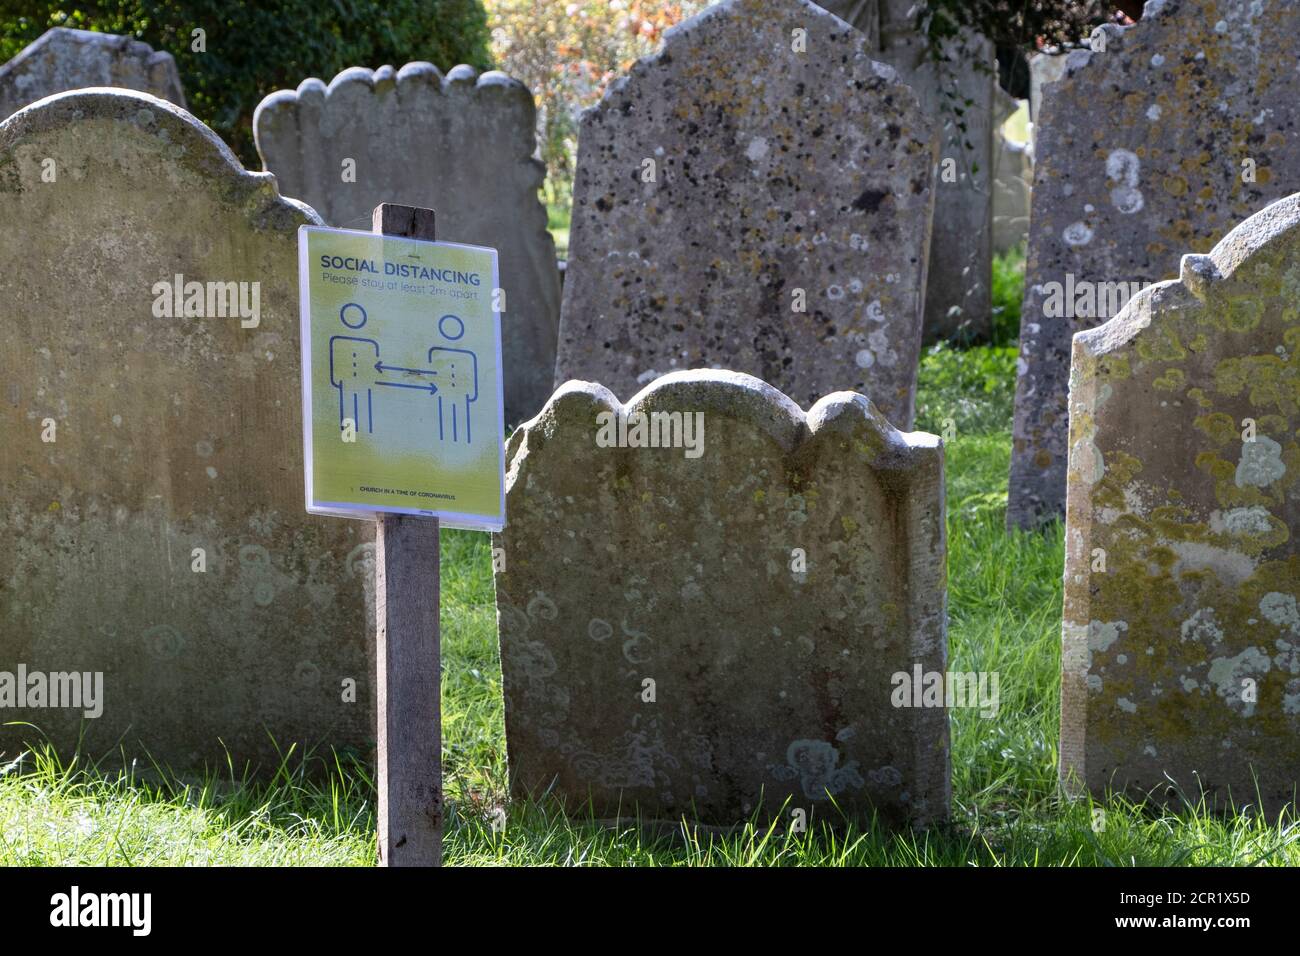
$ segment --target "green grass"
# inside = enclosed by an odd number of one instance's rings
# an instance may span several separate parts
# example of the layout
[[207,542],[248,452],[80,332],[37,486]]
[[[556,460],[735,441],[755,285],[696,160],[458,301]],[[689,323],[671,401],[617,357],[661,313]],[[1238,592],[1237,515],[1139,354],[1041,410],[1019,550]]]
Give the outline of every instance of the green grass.
[[[560,815],[550,803],[507,804],[503,720],[487,535],[443,532],[443,708],[445,784],[449,803],[445,862],[456,865],[1196,865],[1300,864],[1300,828],[1289,822],[1270,824],[1247,812],[1216,817],[1191,794],[1177,812],[1145,809],[1125,800],[1064,802],[1056,784],[1062,549],[1060,527],[1043,536],[1003,531],[1015,354],[1013,349],[929,350],[922,363],[917,426],[947,434],[950,667],[999,672],[1000,710],[993,720],[966,709],[952,713],[953,818],[950,825],[920,833],[871,827],[786,837],[754,824],[724,838],[694,831],[655,835],[632,826],[612,830]],[[190,781],[100,772],[77,761],[69,767],[39,753],[0,770],[0,864],[265,864],[370,865],[375,861],[373,783],[364,766],[336,765],[327,780],[307,776],[301,754],[288,754],[274,781],[252,784],[231,772]],[[1104,810],[1104,828],[1094,830],[1094,809]],[[506,815],[504,828],[492,826],[499,813]]]
[[1023,242],[1019,247],[995,256],[992,263],[991,292],[991,344],[1002,346],[1012,344],[1018,339],[1025,278],[1026,251]]
[[568,254],[571,219],[571,204],[566,200],[557,197],[555,201],[547,201],[548,227],[556,246],[557,258],[566,259]]

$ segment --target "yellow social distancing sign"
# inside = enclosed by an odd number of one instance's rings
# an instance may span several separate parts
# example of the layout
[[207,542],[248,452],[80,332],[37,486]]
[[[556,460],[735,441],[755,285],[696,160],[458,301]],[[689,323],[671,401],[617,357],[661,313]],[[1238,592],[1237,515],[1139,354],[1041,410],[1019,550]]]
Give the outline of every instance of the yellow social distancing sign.
[[362,518],[385,512],[439,517],[447,526],[496,531],[504,526],[504,436],[497,250],[455,243],[422,241],[357,231],[304,226],[299,232],[306,495],[308,512]]

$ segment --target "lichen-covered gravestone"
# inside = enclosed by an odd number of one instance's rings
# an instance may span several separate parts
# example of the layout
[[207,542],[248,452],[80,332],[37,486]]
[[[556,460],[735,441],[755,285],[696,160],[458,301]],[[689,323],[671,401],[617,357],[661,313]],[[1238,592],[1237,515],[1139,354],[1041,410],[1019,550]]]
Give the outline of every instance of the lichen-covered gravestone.
[[822,399],[805,415],[790,399],[752,376],[702,369],[662,376],[624,407],[601,385],[572,381],[557,391],[540,416],[512,436],[507,451],[509,524],[494,542],[505,549],[496,584],[510,774],[516,794],[553,793],[578,812],[674,821],[685,815],[708,825],[729,826],[785,810],[838,819],[829,799],[853,817],[878,809],[888,818],[944,819],[949,803],[948,724],[944,708],[895,706],[898,674],[943,672],[946,661],[943,451],[936,436],[895,431],[863,395],[841,392]]
[[[282,193],[310,204],[332,226],[365,229],[374,206],[388,202],[435,209],[438,235],[448,241],[488,246],[499,250],[506,423],[522,421],[538,412],[551,393],[560,305],[560,279],[545,210],[538,197],[545,169],[536,158],[535,109],[532,95],[522,83],[494,70],[482,74],[463,64],[444,75],[432,64],[414,61],[395,71],[390,65],[374,71],[358,67],[342,71],[328,86],[317,78],[307,79],[294,91],[276,91],[262,101],[253,117],[256,143],[266,169],[276,175]],[[483,287],[478,294],[491,297],[493,290]]]
[[[85,731],[84,752],[134,757],[177,767],[250,760],[274,768],[290,744],[369,747],[373,733],[368,597],[374,562],[371,526],[304,513],[296,229],[319,220],[311,211],[278,195],[273,176],[245,171],[213,133],[186,112],[145,94],[95,89],[54,96],[0,123],[0,383],[0,538],[0,673],[102,673],[102,715],[84,721],[81,707],[5,705],[0,721],[30,721],[67,754]],[[0,750],[10,756],[42,734],[13,725],[0,727]]]
[[1075,336],[1071,394],[1061,731],[1061,777],[1066,786],[1101,793],[1108,787],[1165,798],[1170,779],[1194,801],[1204,789],[1212,800],[1281,807],[1300,785],[1300,564],[1300,431],[1300,198],[1299,194],[1274,204],[1237,227],[1208,255],[1189,255],[1182,260],[1181,279],[1143,291],[1107,324]]
[[914,96],[889,67],[875,62],[865,36],[807,0],[725,0],[668,32],[662,52],[638,62],[581,121],[569,264],[565,282],[556,383],[589,378],[627,395],[655,377],[683,368],[720,367],[751,373],[782,389],[805,407],[833,390],[864,391],[896,426],[912,424],[936,151],[932,131]]
[[89,87],[119,87],[150,93],[183,107],[186,103],[173,57],[167,52],[155,52],[150,46],[131,37],[59,27],[49,30],[0,68],[0,120],[48,95]]
[[1103,26],[1093,35],[1093,51],[1078,50],[1066,55],[1064,77],[1046,86],[1036,135],[1035,172],[1021,334],[1008,514],[1008,525],[1026,527],[1058,518],[1064,511],[1067,446],[1067,388],[1071,335],[1113,317],[1138,287],[1177,276],[1179,257],[1184,252],[1206,253],[1236,223],[1295,189],[1300,177],[1300,81],[1293,38],[1300,32],[1300,3],[1160,0],[1146,4],[1144,18],[1132,27]]
[[922,110],[940,130],[941,167],[937,183],[925,305],[924,333],[927,340],[985,334],[990,331],[993,194],[992,183],[995,149],[993,114],[996,72],[993,47],[986,38],[971,34],[944,43],[942,60],[931,55],[929,38],[917,29],[915,0],[827,0],[822,5],[869,36],[873,57],[896,68],[900,79],[917,93]]

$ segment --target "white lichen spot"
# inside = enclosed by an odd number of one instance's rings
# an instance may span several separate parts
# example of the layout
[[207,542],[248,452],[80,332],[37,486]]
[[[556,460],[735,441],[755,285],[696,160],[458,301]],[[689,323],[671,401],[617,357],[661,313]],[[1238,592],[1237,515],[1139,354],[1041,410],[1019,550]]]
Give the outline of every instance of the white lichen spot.
[[1181,624],[1180,630],[1182,642],[1193,641],[1212,645],[1220,643],[1225,635],[1215,619],[1215,613],[1213,608],[1201,608]]
[[1294,634],[1300,634],[1300,612],[1297,608],[1296,598],[1292,595],[1279,592],[1269,592],[1262,597],[1259,603],[1259,609],[1266,620],[1275,625]]
[[1158,121],[1161,115],[1161,107],[1157,104],[1152,104],[1148,109],[1146,113],[1148,120],[1153,121]]
[[1103,652],[1109,649],[1120,636],[1121,631],[1128,631],[1128,623],[1123,621],[1109,622],[1094,620],[1089,623],[1088,644],[1089,650],[1093,652]]
[[1272,528],[1269,510],[1257,505],[1255,506],[1235,508],[1224,512],[1215,511],[1210,516],[1211,531],[1236,535],[1259,535],[1268,533]]
[[757,162],[763,159],[768,153],[768,144],[766,138],[755,136],[749,143],[746,150],[746,156],[752,162]]
[[217,469],[215,467],[209,466],[205,469],[207,476],[211,479],[215,479],[218,475]]
[[1284,714],[1293,715],[1300,714],[1300,679],[1292,679],[1285,684],[1282,706]]
[[855,364],[860,368],[866,369],[872,367],[875,362],[875,355],[868,349],[862,349],[857,352],[855,356]]
[[1258,647],[1249,647],[1233,658],[1216,658],[1211,661],[1208,672],[1208,679],[1220,697],[1225,700],[1232,709],[1239,710],[1246,716],[1252,716],[1256,703],[1242,700],[1242,680],[1249,678],[1258,679],[1272,668],[1270,658]]
[[1266,487],[1285,475],[1286,467],[1281,458],[1282,449],[1280,444],[1271,438],[1260,435],[1252,442],[1243,442],[1240,459],[1235,474],[1235,482],[1238,487]]
[[1094,233],[1084,222],[1078,221],[1066,226],[1062,233],[1062,239],[1068,246],[1081,246],[1086,245],[1092,240]]
[[1123,711],[1127,713],[1135,713],[1137,708],[1136,704],[1124,697],[1119,697],[1116,702],[1117,706]]
[[843,767],[838,766],[841,756],[837,748],[824,740],[794,740],[787,749],[786,757],[788,768],[799,779],[802,791],[807,798],[814,800],[823,800],[850,788],[859,789],[865,784],[858,770],[858,761],[849,761]]

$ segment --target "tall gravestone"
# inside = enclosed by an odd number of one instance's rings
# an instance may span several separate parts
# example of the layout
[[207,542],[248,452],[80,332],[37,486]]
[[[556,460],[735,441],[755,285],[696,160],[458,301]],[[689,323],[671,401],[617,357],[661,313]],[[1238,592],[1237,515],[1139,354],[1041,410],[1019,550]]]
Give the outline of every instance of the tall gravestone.
[[1114,316],[1138,287],[1175,276],[1183,251],[1206,253],[1234,224],[1295,188],[1300,178],[1300,76],[1291,39],[1300,29],[1300,4],[1272,2],[1244,3],[1222,0],[1167,0],[1148,3],[1143,19],[1131,27],[1102,26],[1093,37],[1094,50],[1069,53],[1063,78],[1046,86],[1036,136],[1034,187],[1021,333],[1008,514],[1008,525],[1026,527],[1059,517],[1064,510],[1067,448],[1067,384],[1071,335]]
[[947,818],[949,795],[948,726],[944,708],[895,706],[896,676],[944,671],[946,594],[942,447],[934,435],[896,432],[864,396],[843,392],[821,399],[806,415],[787,397],[752,376],[700,369],[662,376],[625,406],[601,385],[572,381],[557,391],[539,417],[512,435],[507,451],[509,524],[494,542],[505,550],[496,581],[509,766],[515,794],[554,793],[569,806],[605,818],[623,816],[728,826],[801,808],[808,818],[841,812],[925,821]]
[[915,0],[826,0],[822,5],[869,36],[873,57],[896,68],[900,79],[917,93],[923,112],[937,124],[941,154],[927,283],[924,329],[926,340],[985,335],[991,330],[991,286],[995,147],[994,98],[997,91],[997,71],[992,44],[981,36],[968,36],[946,45],[942,60],[931,56],[928,38],[917,29]]
[[60,27],[49,30],[0,68],[0,120],[48,95],[89,87],[119,87],[150,93],[182,107],[186,105],[174,58],[167,52],[156,52],[148,45],[129,37]]
[[414,62],[400,68],[347,69],[328,84],[309,78],[294,91],[276,91],[261,102],[253,118],[256,143],[266,169],[275,174],[283,194],[308,202],[331,226],[366,228],[372,209],[382,201],[435,209],[439,234],[448,240],[497,248],[504,301],[501,317],[507,423],[522,421],[538,412],[551,392],[560,304],[560,279],[545,209],[538,197],[545,169],[536,157],[535,108],[532,95],[522,83],[494,70],[480,74],[463,64],[444,75],[430,63]]
[[1102,792],[1109,787],[1163,797],[1175,786],[1196,801],[1204,791],[1213,802],[1261,805],[1272,811],[1293,800],[1300,781],[1300,560],[1300,442],[1300,193],[1271,205],[1234,229],[1209,254],[1184,256],[1179,279],[1141,292],[1110,322],[1073,338],[1061,727],[1061,777],[1067,787]]
[[176,767],[249,760],[274,768],[287,747],[323,744],[364,749],[373,742],[371,666],[374,548],[369,524],[307,516],[304,509],[296,230],[320,221],[309,209],[280,197],[270,174],[246,172],[213,133],[186,112],[146,94],[96,89],[54,96],[0,124],[0,379],[0,536],[0,672],[102,674],[102,715],[84,720],[80,708],[5,704],[0,721],[29,721],[41,731],[0,725],[0,749],[12,757],[23,743],[47,738],[67,754],[85,731],[84,752],[134,757]]
[[933,190],[934,143],[929,122],[891,68],[875,62],[863,35],[806,0],[725,0],[667,33],[662,52],[640,61],[582,118],[556,380],[591,379],[626,395],[671,370],[705,367],[728,368],[760,376],[806,406],[837,388],[865,391],[890,420],[906,428],[912,422]]

